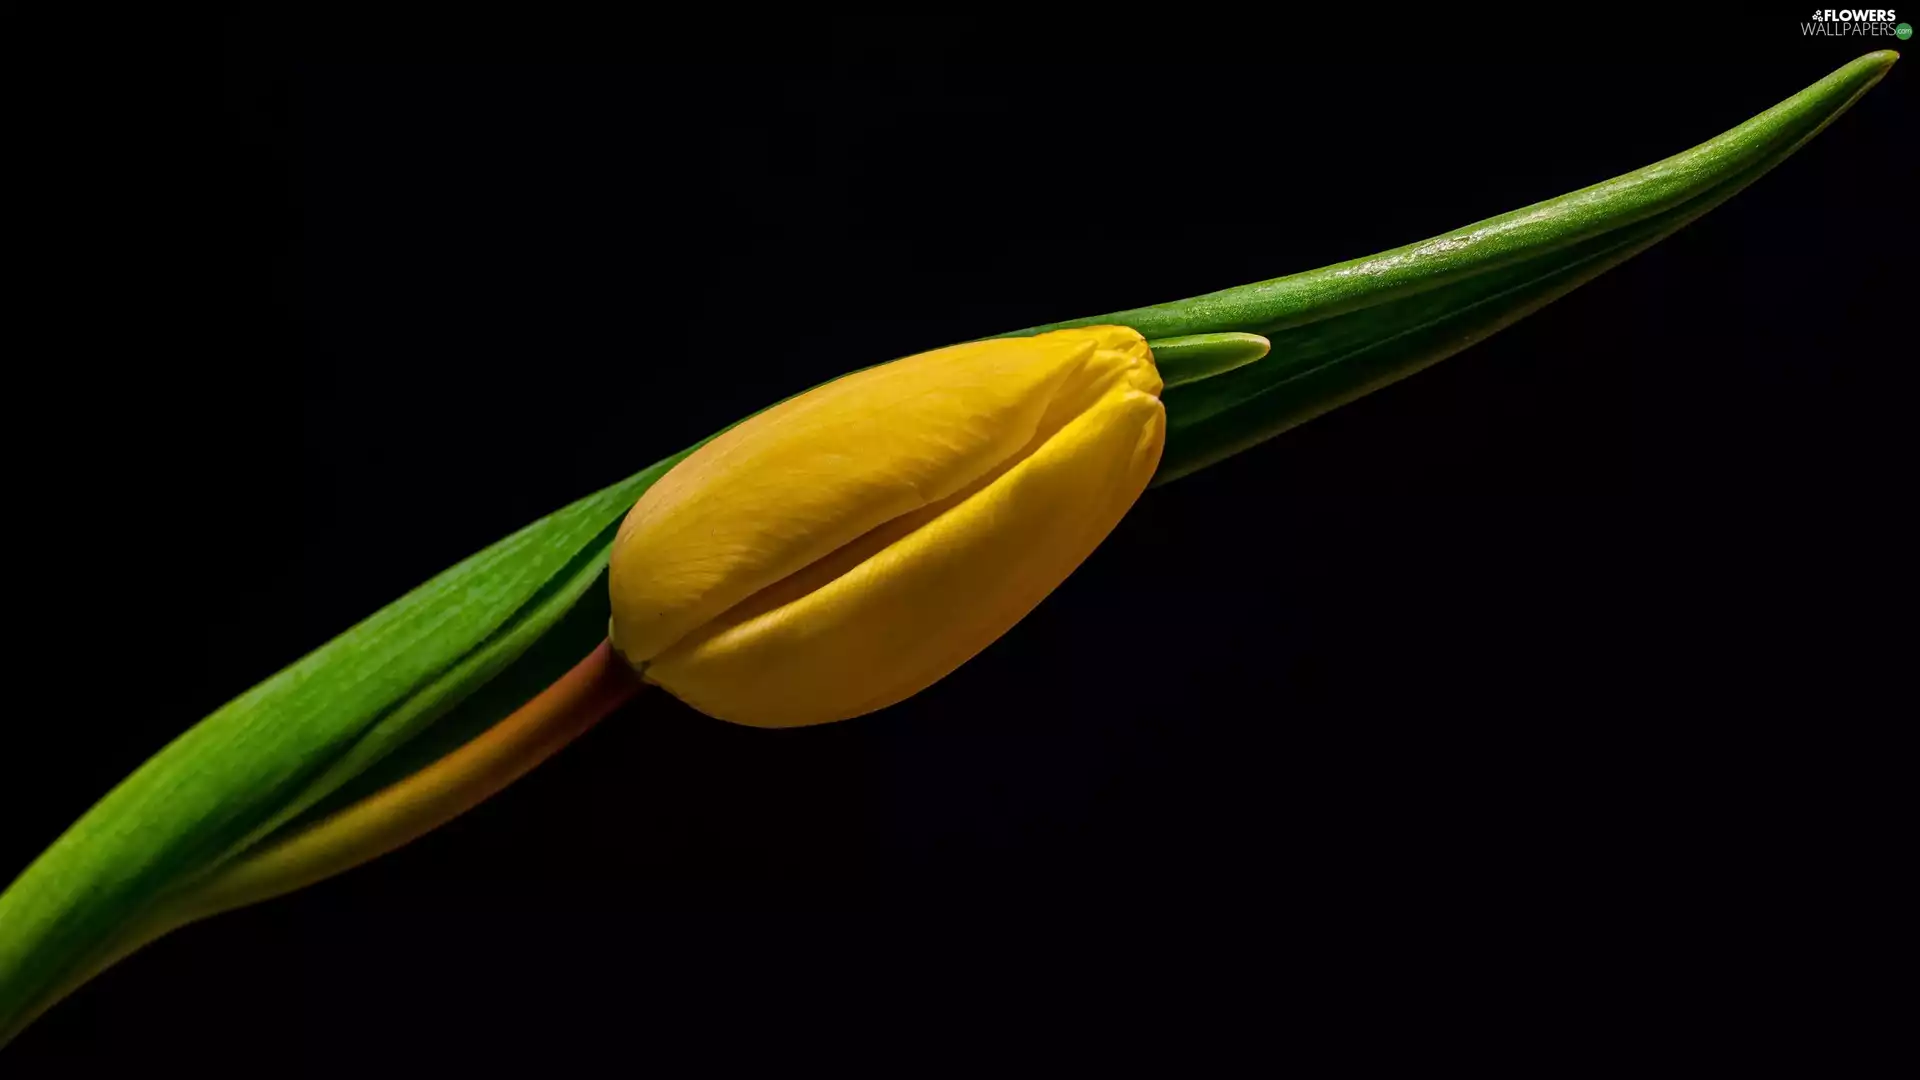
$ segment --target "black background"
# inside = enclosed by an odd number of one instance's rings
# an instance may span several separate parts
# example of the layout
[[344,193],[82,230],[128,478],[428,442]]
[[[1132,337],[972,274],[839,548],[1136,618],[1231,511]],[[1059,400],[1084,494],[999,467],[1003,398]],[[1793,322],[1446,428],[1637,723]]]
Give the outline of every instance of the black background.
[[[717,1050],[800,1008],[857,1042],[875,979],[909,1011],[969,970],[968,1016],[1049,1025],[1064,972],[1147,981],[1146,999],[1241,979],[1327,1002],[1418,979],[1508,978],[1650,925],[1705,949],[1786,889],[1872,896],[1893,795],[1883,744],[1906,705],[1865,688],[1896,653],[1906,549],[1913,169],[1910,59],[1800,154],[1686,231],[1462,356],[1143,499],[1108,543],[1033,615],[957,675],[887,713],[814,730],[763,733],[710,721],[657,693],[630,706],[511,790],[406,850],[294,896],[175,934],[97,980],[26,1033],[6,1056],[69,1065],[125,1053],[212,1069],[434,1055],[506,1042],[591,1055],[714,1021]],[[119,777],[196,719],[463,555],[780,397],[855,366],[988,333],[1190,295],[1390,248],[1636,168],[1728,129],[1885,40],[1807,40],[1785,12],[1720,26],[1228,22],[1110,27],[1098,35],[972,20],[742,24],[717,37],[657,23],[487,35],[251,25],[230,30],[222,104],[201,104],[211,136],[173,160],[205,205],[183,284],[219,315],[170,367],[155,454],[177,510],[170,578],[191,595],[156,649],[176,663],[112,724],[55,726],[5,840],[19,867]],[[1149,953],[1188,973],[1171,982],[1141,975]]]

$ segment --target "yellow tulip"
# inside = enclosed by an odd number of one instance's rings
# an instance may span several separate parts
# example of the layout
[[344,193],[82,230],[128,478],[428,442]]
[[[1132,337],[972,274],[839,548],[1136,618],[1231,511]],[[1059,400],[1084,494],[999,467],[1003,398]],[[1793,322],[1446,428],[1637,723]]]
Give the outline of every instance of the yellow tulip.
[[951,673],[1020,621],[1101,543],[1143,491],[1161,458],[1165,428],[1161,380],[1144,337],[1127,327],[1103,326],[955,345],[861,371],[784,402],[730,429],[681,462],[636,502],[618,531],[610,559],[611,643],[645,678],[710,716],[747,725],[787,728],[855,717],[901,701]]

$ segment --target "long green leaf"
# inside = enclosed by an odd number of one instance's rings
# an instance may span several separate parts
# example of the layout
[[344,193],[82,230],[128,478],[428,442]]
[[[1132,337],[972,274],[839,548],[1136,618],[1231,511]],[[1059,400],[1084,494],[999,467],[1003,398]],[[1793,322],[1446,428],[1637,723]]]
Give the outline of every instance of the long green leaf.
[[1153,338],[1232,332],[1262,334],[1273,342],[1267,357],[1223,375],[1167,390],[1168,443],[1155,484],[1177,479],[1459,351],[1625,260],[1724,201],[1792,154],[1882,78],[1898,54],[1884,50],[1860,57],[1764,113],[1690,150],[1602,183],[1380,254],[1175,302],[1046,324],[1000,336],[1106,323],[1126,324]]
[[[534,523],[441,574],[206,718],[153,757],[91,809],[0,895],[0,1045],[85,974],[168,928],[168,914],[197,881],[266,840],[283,837],[435,760],[531,697],[596,641],[605,626],[604,568],[613,531],[631,504],[692,447]],[[1183,476],[1465,348],[1644,249],[1719,204],[1795,151],[1883,76],[1896,54],[1881,51],[1862,57],[1765,113],[1699,147],[1613,180],[1380,255],[1176,302],[1035,327],[1002,336],[1107,322],[1134,326],[1168,352],[1169,442],[1157,483]]]
[[537,521],[437,576],[202,720],[119,784],[40,856],[0,897],[0,1041],[25,1024],[72,975],[120,947],[123,928],[161,920],[166,899],[345,784],[499,674],[565,616],[598,577],[614,527],[640,494],[685,454],[679,454]]

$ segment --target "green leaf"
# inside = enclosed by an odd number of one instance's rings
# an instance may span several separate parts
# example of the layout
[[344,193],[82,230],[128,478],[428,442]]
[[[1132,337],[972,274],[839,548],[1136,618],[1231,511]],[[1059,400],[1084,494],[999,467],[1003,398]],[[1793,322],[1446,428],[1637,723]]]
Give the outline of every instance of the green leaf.
[[635,500],[691,448],[534,523],[454,566],[203,719],[124,780],[44,852],[0,897],[0,1042],[15,1032],[80,972],[133,944],[125,940],[128,927],[166,928],[168,904],[198,879],[338,791],[500,674],[566,616],[601,577],[615,528]]
[[1377,255],[1170,303],[1047,324],[999,336],[1015,336],[1062,328],[1113,323],[1131,326],[1151,338],[1235,332],[1265,335],[1273,345],[1266,358],[1215,378],[1169,389],[1164,397],[1169,417],[1168,444],[1155,483],[1165,483],[1264,441],[1298,424],[1458,352],[1614,266],[1713,208],[1782,161],[1844,111],[1886,73],[1898,54],[1882,50],[1861,57],[1773,108],[1699,146],[1609,181]]

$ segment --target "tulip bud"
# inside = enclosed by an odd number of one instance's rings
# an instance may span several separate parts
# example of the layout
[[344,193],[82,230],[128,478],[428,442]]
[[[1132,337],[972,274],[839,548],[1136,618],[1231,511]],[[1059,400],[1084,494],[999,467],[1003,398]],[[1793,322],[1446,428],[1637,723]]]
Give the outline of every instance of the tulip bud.
[[903,700],[952,672],[1017,623],[1070,574],[1114,528],[1154,475],[1164,444],[1162,381],[1144,337],[1125,326],[1100,326],[954,345],[857,372],[772,407],[727,431],[685,459],[639,498],[617,532],[610,563],[612,645],[649,680],[714,718],[755,726],[788,728],[855,717]]

